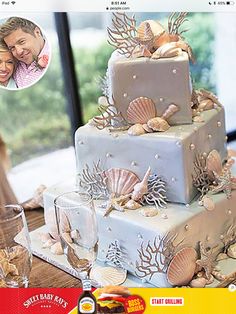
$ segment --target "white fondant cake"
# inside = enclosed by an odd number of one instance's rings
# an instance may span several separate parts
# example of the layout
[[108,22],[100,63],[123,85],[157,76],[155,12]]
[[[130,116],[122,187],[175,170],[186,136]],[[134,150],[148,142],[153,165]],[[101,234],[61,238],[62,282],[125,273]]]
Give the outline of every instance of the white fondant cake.
[[192,90],[189,72],[189,61],[187,53],[183,52],[182,54],[172,58],[165,58],[156,60],[148,58],[143,58],[129,59],[120,55],[115,50],[110,59],[108,65],[109,89],[110,103],[114,103],[116,107],[122,114],[127,119],[127,110],[130,102],[136,98],[143,96],[151,98],[155,103],[158,116],[161,116],[165,109],[172,103],[176,104],[180,109],[177,113],[170,118],[169,122],[171,125],[180,124],[192,123],[191,98]]
[[[110,41],[120,53],[114,52],[108,64],[108,85],[104,89],[106,95],[99,100],[101,114],[84,126],[78,129],[75,136],[75,141],[77,164],[77,188],[85,190],[94,197],[98,223],[99,250],[98,259],[111,264],[116,267],[123,267],[141,279],[157,286],[164,287],[189,285],[193,287],[210,285],[213,276],[219,280],[226,280],[216,267],[216,259],[235,254],[236,230],[236,184],[236,178],[231,174],[232,158],[227,156],[224,117],[224,109],[214,94],[205,90],[192,90],[189,77],[189,60],[193,59],[191,48],[181,37],[179,28],[185,19],[185,13],[172,14],[169,20],[167,32],[160,23],[145,20],[138,28],[134,19],[128,17],[123,13],[116,13],[113,20],[116,31],[108,30]],[[55,233],[55,222],[52,218],[55,194],[51,188],[45,195],[45,218],[49,234]],[[75,214],[69,212],[70,225],[86,236],[81,222]],[[66,187],[57,193],[64,192],[70,187]]]

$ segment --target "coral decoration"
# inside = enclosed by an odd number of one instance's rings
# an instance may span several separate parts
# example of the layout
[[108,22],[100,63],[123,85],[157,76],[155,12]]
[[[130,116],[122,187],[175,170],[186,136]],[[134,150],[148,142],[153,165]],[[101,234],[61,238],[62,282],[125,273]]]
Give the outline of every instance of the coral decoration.
[[137,277],[142,278],[147,278],[149,281],[155,274],[162,273],[166,273],[168,266],[174,255],[177,248],[182,241],[175,245],[174,242],[177,238],[177,234],[171,236],[168,232],[166,235],[161,238],[160,236],[155,238],[152,244],[149,240],[145,247],[143,242],[141,247],[138,251],[139,261],[136,261],[136,269],[135,273]]
[[[194,59],[191,47],[187,43],[183,41],[182,34],[188,30],[180,30],[180,27],[187,21],[186,17],[187,13],[183,12],[181,13],[173,13],[169,16],[168,23],[168,31],[158,22],[151,20],[144,21],[136,28],[136,21],[133,15],[130,19],[125,13],[117,13],[113,14],[113,29],[108,28],[109,43],[117,49],[123,55],[127,57],[139,58],[140,57],[151,57],[156,59],[176,56],[183,51],[187,52],[190,60],[194,63]],[[171,46],[167,50],[161,47],[171,44]]]
[[103,130],[104,128],[109,127],[113,128],[117,130],[120,129],[120,126],[125,126],[126,129],[126,122],[124,118],[121,113],[116,109],[115,105],[111,105],[108,101],[107,97],[103,96],[101,96],[98,101],[99,105],[98,109],[101,115],[97,116],[93,118],[93,122],[95,125],[99,130]]
[[148,191],[143,197],[142,202],[143,204],[154,205],[157,207],[166,208],[167,202],[166,191],[165,187],[166,185],[164,181],[159,177],[156,175],[151,175],[148,180]]
[[84,169],[83,169],[81,174],[79,174],[79,183],[80,187],[94,197],[101,198],[107,197],[108,193],[107,184],[107,178],[105,175],[105,171],[101,168],[100,161],[99,159],[98,162],[93,164],[93,168],[92,169],[86,164]]
[[124,261],[125,253],[123,249],[121,248],[119,240],[115,239],[114,241],[110,243],[106,256],[106,262],[109,262],[115,266],[122,268],[124,268]]
[[200,259],[197,260],[196,263],[198,266],[199,270],[204,269],[206,277],[209,280],[211,276],[212,270],[213,272],[215,265],[216,267],[216,257],[217,255],[216,250],[218,247],[218,245],[212,248],[206,247],[205,243],[204,243],[200,241],[199,243],[200,251]]
[[127,57],[131,57],[132,53],[137,45],[139,44],[136,37],[137,32],[136,27],[136,21],[133,15],[130,19],[125,13],[113,13],[112,24],[113,22],[113,27],[114,29],[109,28],[107,29],[109,38],[108,42],[117,49],[119,50],[119,52]]

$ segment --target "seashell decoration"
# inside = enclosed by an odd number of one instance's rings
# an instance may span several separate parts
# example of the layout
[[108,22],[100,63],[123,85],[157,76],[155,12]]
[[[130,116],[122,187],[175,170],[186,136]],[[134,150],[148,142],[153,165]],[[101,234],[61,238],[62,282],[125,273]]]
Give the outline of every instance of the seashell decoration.
[[56,240],[50,239],[46,241],[45,241],[42,246],[42,248],[49,248],[56,243]]
[[209,177],[213,180],[214,180],[215,176],[214,177],[214,172],[217,174],[221,174],[222,170],[222,163],[221,158],[217,150],[212,150],[209,154],[206,159],[206,166]]
[[64,251],[63,253],[63,249],[60,242],[56,242],[56,243],[52,245],[50,249],[51,253],[55,254],[56,255],[63,255]]
[[153,217],[157,215],[158,213],[158,212],[157,208],[153,207],[149,207],[147,208],[142,208],[140,211],[141,214],[146,217]]
[[205,121],[201,116],[198,115],[193,117],[193,122],[201,123]]
[[203,277],[201,277],[191,280],[190,285],[189,283],[190,287],[195,288],[203,288],[205,287],[207,283],[207,279]]
[[170,104],[161,117],[162,119],[167,120],[175,113],[178,111],[179,111],[179,107],[178,106],[174,104]]
[[99,285],[100,286],[114,285],[115,286],[120,285],[126,280],[127,276],[127,271],[121,268],[108,266],[102,266],[97,265],[93,266],[90,272],[90,279],[96,281]]
[[108,189],[111,194],[113,193],[116,195],[124,195],[128,194],[132,192],[135,185],[140,182],[140,181],[137,175],[130,171],[125,169],[117,168],[112,168],[104,172],[107,178],[107,183]]
[[201,204],[206,210],[211,211],[215,209],[215,204],[213,200],[213,199],[206,195],[205,195],[200,202],[200,206]]
[[174,42],[178,42],[179,38],[180,38],[179,35],[175,34],[170,34],[166,32],[164,32],[160,37],[154,40],[154,48],[156,48],[156,49],[168,43]]
[[197,254],[196,250],[194,248],[190,247],[186,247],[177,252],[171,261],[167,270],[167,279],[170,284],[176,286],[181,286],[186,285],[190,282],[194,275],[196,266]]
[[236,243],[235,243],[231,245],[230,246],[227,251],[227,255],[232,258],[236,259]]
[[150,52],[145,45],[139,45],[135,47],[132,53],[132,57],[134,58],[147,57],[151,57],[152,54]]
[[155,131],[159,131],[162,132],[167,131],[170,127],[170,126],[167,121],[162,118],[158,117],[157,117],[150,119],[147,123],[148,127]]
[[206,99],[202,101],[201,101],[198,107],[199,110],[201,110],[201,109],[205,111],[205,110],[209,110],[214,108],[214,104],[212,100],[210,99]]
[[127,117],[129,122],[135,124],[139,123],[143,124],[147,123],[147,121],[156,116],[156,108],[154,103],[151,98],[143,97],[139,97],[130,102],[129,106],[127,110]]
[[145,129],[144,129],[142,124],[136,124],[132,126],[128,129],[128,134],[132,136],[137,136],[142,135],[146,133]]
[[64,232],[62,234],[62,238],[68,243],[73,243],[73,241],[70,235],[70,233]]
[[157,39],[158,38],[163,34],[164,34],[165,30],[163,26],[158,22],[153,20],[146,20],[141,23],[137,29],[137,33],[139,41],[143,42]]
[[128,201],[125,205],[125,209],[135,210],[142,207],[142,205],[141,205],[137,202],[132,199]]
[[76,228],[74,231],[73,229],[70,233],[71,238],[76,241],[78,241],[81,237],[79,232]]
[[152,55],[151,59],[167,58],[174,57],[179,55],[183,52],[182,51],[180,48],[176,47],[175,43],[167,43],[157,49]]
[[60,214],[60,229],[62,233],[69,233],[71,230],[70,224],[67,216],[65,213],[65,212],[62,211]]
[[150,128],[149,128],[147,124],[143,124],[142,126],[144,130],[148,133],[153,133],[153,130]]
[[134,185],[132,194],[131,198],[135,201],[140,201],[144,194],[145,195],[148,191],[148,179],[151,173],[151,169],[150,166],[144,176],[143,180],[135,185]]

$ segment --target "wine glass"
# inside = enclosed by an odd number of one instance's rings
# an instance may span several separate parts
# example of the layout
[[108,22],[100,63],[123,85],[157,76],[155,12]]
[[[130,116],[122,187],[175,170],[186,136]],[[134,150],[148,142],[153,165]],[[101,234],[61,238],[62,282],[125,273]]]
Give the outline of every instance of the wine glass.
[[30,239],[27,225],[23,209],[20,205],[8,205],[4,207],[0,207],[0,283],[2,287],[14,288],[17,287],[28,287],[29,280],[29,276],[32,264],[32,255],[30,247]]
[[[93,200],[89,193],[76,191],[60,194],[54,201],[56,219],[58,232],[64,252],[70,265],[77,271],[79,278],[83,279],[87,277],[91,268],[97,257],[97,249],[98,237],[96,215]],[[73,243],[71,243],[65,233],[66,229],[68,234],[72,234],[72,232],[78,236],[73,238]],[[66,223],[68,227],[64,227]]]

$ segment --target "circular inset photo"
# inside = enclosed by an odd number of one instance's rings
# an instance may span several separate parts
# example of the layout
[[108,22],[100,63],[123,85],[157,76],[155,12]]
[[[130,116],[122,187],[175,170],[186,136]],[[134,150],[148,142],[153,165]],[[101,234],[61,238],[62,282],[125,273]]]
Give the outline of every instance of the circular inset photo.
[[0,87],[9,90],[19,90],[33,85],[45,74],[49,64],[51,52],[48,41],[40,26],[29,20],[21,17],[10,17],[5,19],[0,19]]

